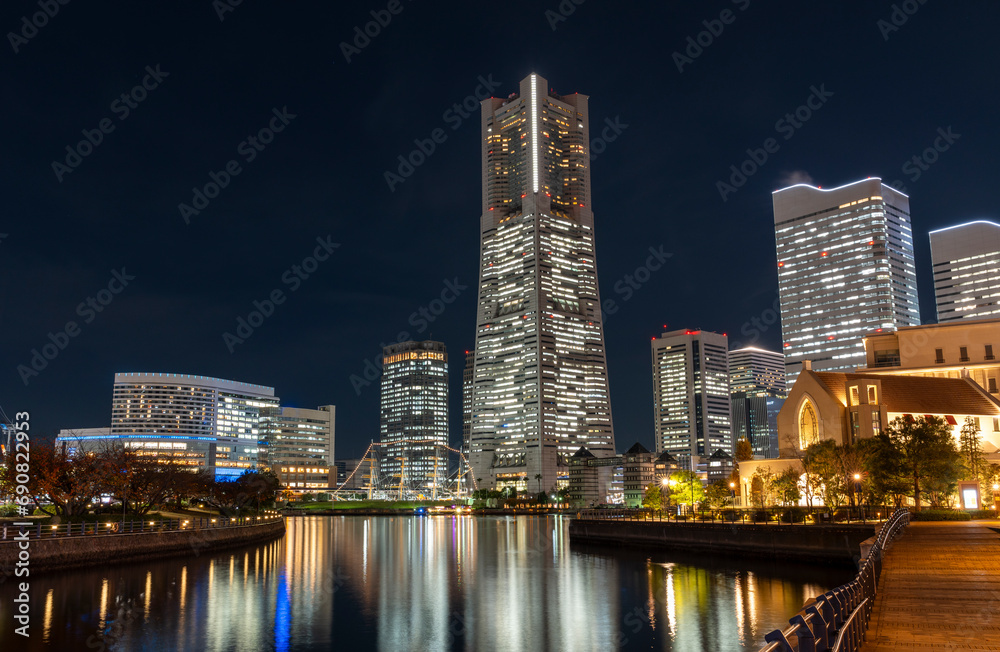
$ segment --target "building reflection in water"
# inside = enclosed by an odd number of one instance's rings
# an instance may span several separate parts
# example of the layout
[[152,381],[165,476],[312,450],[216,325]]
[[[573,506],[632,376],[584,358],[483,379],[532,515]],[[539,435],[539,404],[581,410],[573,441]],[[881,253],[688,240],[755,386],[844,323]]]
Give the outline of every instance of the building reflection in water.
[[[556,517],[405,516],[401,517],[313,517],[288,519],[288,532],[282,540],[236,551],[32,577],[32,621],[38,636],[53,649],[154,650],[279,650],[289,652],[335,649],[370,650],[564,650],[651,649],[676,650],[754,649],[768,630],[783,625],[807,598],[841,582],[843,574],[812,573],[815,585],[796,579],[811,569],[778,570],[749,563],[713,564],[702,559],[688,560],[617,549],[570,548],[564,518]],[[0,648],[14,649],[11,585],[0,583]]]

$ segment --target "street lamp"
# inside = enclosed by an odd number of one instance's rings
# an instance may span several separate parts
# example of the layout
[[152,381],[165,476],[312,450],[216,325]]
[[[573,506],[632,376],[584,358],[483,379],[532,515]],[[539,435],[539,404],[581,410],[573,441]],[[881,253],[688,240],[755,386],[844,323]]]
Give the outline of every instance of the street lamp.
[[859,509],[863,513],[861,509],[861,473],[854,473],[854,480],[856,499],[856,503]]
[[734,507],[735,507],[735,486],[736,486],[735,482],[731,481],[729,484],[731,496],[731,501]]

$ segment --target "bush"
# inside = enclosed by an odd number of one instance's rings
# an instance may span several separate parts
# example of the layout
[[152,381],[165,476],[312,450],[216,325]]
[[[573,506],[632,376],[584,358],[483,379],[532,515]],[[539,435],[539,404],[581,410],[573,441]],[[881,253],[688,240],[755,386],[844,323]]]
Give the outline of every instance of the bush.
[[972,518],[969,512],[954,510],[921,510],[923,511],[911,513],[911,521],[968,521]]
[[779,521],[786,523],[792,522],[797,523],[803,523],[805,520],[807,512],[804,508],[798,507],[793,507],[782,512]]
[[18,515],[17,504],[9,504],[7,505],[0,505],[0,517],[13,517]]
[[979,509],[977,510],[968,510],[967,514],[968,513],[972,519],[993,519],[997,518],[997,514],[996,510]]

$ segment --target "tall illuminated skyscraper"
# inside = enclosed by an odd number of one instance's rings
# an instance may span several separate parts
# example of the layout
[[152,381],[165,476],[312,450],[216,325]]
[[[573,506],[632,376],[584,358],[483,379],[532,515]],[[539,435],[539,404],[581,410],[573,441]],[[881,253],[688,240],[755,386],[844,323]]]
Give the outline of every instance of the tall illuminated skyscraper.
[[489,486],[539,487],[536,475],[541,475],[541,489],[549,490],[568,482],[568,460],[582,445],[599,458],[615,454],[602,318],[597,278],[589,160],[589,116],[587,95],[557,95],[543,78],[532,73],[510,97],[483,100],[481,114],[482,175],[481,258],[472,406],[471,463],[476,477]]
[[773,192],[773,201],[782,331],[787,383],[790,388],[801,369],[803,360],[811,360],[813,371],[851,371],[865,364],[864,336],[875,331],[920,324],[908,196],[882,183],[880,178],[871,178],[828,190],[800,184]]
[[445,345],[439,342],[427,341],[417,342],[409,341],[384,347],[381,387],[381,442],[383,443],[381,469],[384,487],[433,495],[435,488],[445,484],[447,477],[447,450],[441,447],[448,445],[448,360]]
[[1000,314],[1000,223],[979,220],[930,232],[930,237],[935,289],[937,316],[939,322],[962,319],[997,318]]
[[732,428],[734,442],[745,439],[750,443],[755,455],[767,458],[777,457],[779,453],[779,438],[777,430],[777,415],[784,403],[785,395],[784,356],[780,353],[765,350],[754,347],[746,347],[741,349],[731,350],[728,355],[730,384]]
[[655,446],[657,453],[667,452],[674,456],[684,469],[694,470],[701,458],[707,458],[720,449],[731,455],[735,452],[731,426],[728,357],[728,339],[726,335],[700,330],[678,330],[664,333],[651,342],[653,373]]

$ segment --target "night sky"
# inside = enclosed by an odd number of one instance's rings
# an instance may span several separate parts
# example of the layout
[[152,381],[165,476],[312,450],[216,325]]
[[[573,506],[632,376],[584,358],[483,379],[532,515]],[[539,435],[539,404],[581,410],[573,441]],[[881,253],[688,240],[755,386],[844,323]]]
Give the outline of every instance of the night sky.
[[[7,414],[30,410],[33,434],[52,436],[58,429],[109,426],[114,372],[137,371],[199,374],[274,386],[285,406],[337,405],[337,457],[359,456],[378,431],[379,381],[362,384],[385,343],[404,337],[442,340],[451,351],[451,441],[461,438],[461,380],[465,350],[473,346],[481,203],[478,110],[465,119],[453,107],[490,85],[492,95],[507,96],[528,73],[537,72],[558,92],[590,95],[592,138],[611,121],[614,140],[593,147],[592,179],[601,298],[617,304],[605,323],[617,447],[653,443],[649,339],[667,327],[725,331],[737,342],[780,348],[780,326],[754,327],[777,298],[771,191],[800,179],[829,188],[873,175],[902,185],[910,195],[923,319],[935,318],[927,231],[977,218],[996,219],[995,163],[999,142],[996,34],[1000,3],[782,2],[615,3],[598,0],[493,3],[339,2],[68,2],[36,29],[21,21],[41,11],[37,0],[7,0],[0,5],[3,216],[0,222],[2,356],[0,402]],[[718,186],[770,137],[780,148],[724,198]],[[400,183],[385,178],[437,128],[447,139]],[[284,301],[241,343],[223,338],[277,289]],[[636,290],[625,281],[650,258],[650,248],[672,255]],[[31,357],[51,340],[66,346],[36,374]],[[389,23],[355,48],[356,30],[376,18]],[[225,171],[229,182],[209,200],[195,196]],[[785,120],[813,96],[808,120]],[[432,304],[448,286],[458,286],[457,300]],[[445,309],[425,323],[419,309]]]

